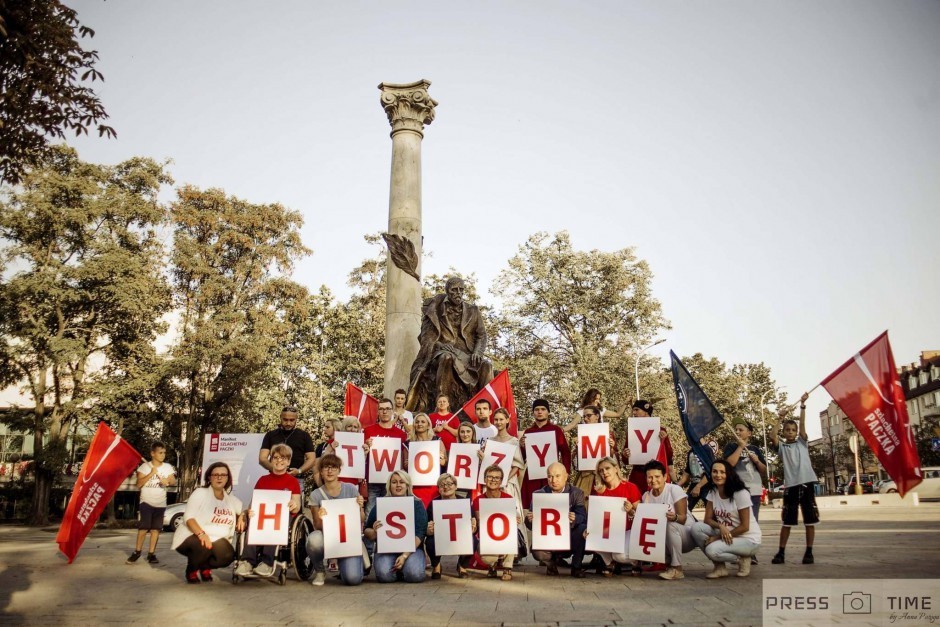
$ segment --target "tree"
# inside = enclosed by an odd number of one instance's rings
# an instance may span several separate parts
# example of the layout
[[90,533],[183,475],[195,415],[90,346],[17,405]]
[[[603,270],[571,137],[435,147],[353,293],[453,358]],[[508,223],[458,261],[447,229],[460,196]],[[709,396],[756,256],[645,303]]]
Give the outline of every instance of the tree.
[[194,484],[196,464],[204,435],[212,431],[258,430],[274,419],[279,405],[286,400],[286,387],[271,367],[278,345],[289,340],[295,321],[304,317],[308,298],[307,289],[287,278],[297,260],[309,252],[300,240],[301,215],[278,204],[254,204],[226,195],[221,189],[200,190],[187,185],[177,190],[177,199],[170,208],[175,230],[172,258],[172,281],[175,306],[180,316],[177,343],[172,347],[161,386],[163,392],[162,411],[172,419],[174,432],[180,434],[182,487],[185,491]]
[[517,400],[543,396],[573,411],[588,388],[597,387],[606,393],[605,402],[614,408],[632,397],[635,352],[668,325],[651,290],[652,273],[645,261],[637,259],[632,248],[611,252],[574,250],[566,231],[552,235],[537,233],[528,239],[497,278],[492,293],[502,302],[502,309],[487,322],[494,340],[491,345],[497,368],[510,367]]
[[64,138],[67,131],[74,131],[75,135],[87,134],[89,128],[96,128],[99,135],[116,136],[114,129],[101,123],[108,116],[99,98],[86,83],[104,79],[95,67],[98,57],[97,51],[85,51],[77,39],[94,36],[94,30],[80,24],[75,12],[57,0],[20,0],[0,3],[0,182],[16,184],[28,168],[37,167],[55,150],[49,143],[49,137]]
[[[0,256],[8,271],[0,284],[0,379],[5,383],[22,381],[34,403],[32,415],[36,479],[30,524],[40,525],[48,523],[49,497],[53,483],[64,465],[66,439],[75,421],[89,418],[99,398],[126,399],[136,392],[132,374],[143,366],[136,357],[152,350],[149,346],[162,328],[159,318],[169,306],[169,294],[162,272],[162,247],[156,230],[165,220],[165,210],[156,199],[161,185],[172,182],[161,164],[137,157],[113,167],[82,163],[74,151],[60,146],[51,152],[42,168],[26,172],[21,189],[9,194],[0,214],[0,234],[4,241]],[[109,367],[94,373],[96,363],[104,361]]]

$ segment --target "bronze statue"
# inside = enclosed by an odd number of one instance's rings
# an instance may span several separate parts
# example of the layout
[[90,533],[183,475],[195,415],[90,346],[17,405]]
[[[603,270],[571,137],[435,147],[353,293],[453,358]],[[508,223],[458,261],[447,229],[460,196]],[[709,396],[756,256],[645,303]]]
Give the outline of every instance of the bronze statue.
[[411,369],[407,409],[427,411],[433,410],[438,395],[445,394],[449,397],[452,410],[456,411],[493,378],[492,363],[483,356],[487,339],[482,317],[477,306],[464,302],[465,282],[457,276],[447,279],[444,293],[425,300],[422,311],[422,322],[419,338],[420,349]]

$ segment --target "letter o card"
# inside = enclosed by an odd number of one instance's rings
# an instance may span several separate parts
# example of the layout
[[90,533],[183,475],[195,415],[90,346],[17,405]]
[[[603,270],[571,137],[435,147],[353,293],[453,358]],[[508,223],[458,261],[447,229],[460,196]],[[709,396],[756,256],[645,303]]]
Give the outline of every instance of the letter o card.
[[370,484],[385,484],[393,471],[402,469],[401,441],[397,438],[385,437],[373,437],[369,457],[370,468],[368,480]]
[[430,441],[413,441],[408,444],[409,458],[409,473],[413,486],[436,486],[440,473],[441,442],[437,440]]
[[251,544],[256,545],[286,545],[288,541],[290,491],[282,490],[262,490],[253,490],[252,497],[252,505],[253,515],[250,520],[248,537]]
[[524,434],[525,440],[527,474],[529,479],[547,479],[547,466],[559,460],[556,441],[556,436],[554,432],[536,432]]
[[570,537],[571,530],[569,518],[569,493],[550,494],[537,492],[532,495],[532,509],[533,513],[532,530],[532,550],[563,551],[571,550]]
[[579,461],[578,470],[587,471],[595,470],[598,462],[611,454],[610,435],[610,423],[598,423],[596,424],[579,424],[577,446]]
[[637,507],[631,530],[628,556],[632,559],[660,563],[665,563],[665,549],[667,522],[666,523],[667,504],[640,503]]
[[360,509],[355,498],[325,500],[321,505],[326,511],[326,515],[322,517],[325,554],[326,559],[360,556],[362,551]]
[[469,443],[455,443],[450,446],[447,472],[456,478],[458,488],[471,490],[477,488],[477,478],[479,473],[480,459],[477,454],[480,449],[477,444]]
[[480,554],[491,555],[514,555],[518,553],[517,534],[517,525],[515,499],[507,498],[479,498],[479,521],[478,530],[480,542],[479,549]]
[[473,538],[471,522],[472,515],[470,499],[440,499],[434,501],[433,514],[435,551],[437,555],[473,555]]
[[335,444],[335,454],[342,460],[342,466],[339,474],[340,478],[348,478],[361,479],[365,478],[366,469],[365,454],[363,449],[364,439],[364,433],[335,432],[334,436]]
[[634,466],[645,464],[650,461],[656,459],[661,443],[659,436],[660,428],[660,417],[632,417],[628,419],[627,434],[627,445],[630,451],[629,463]]
[[590,506],[588,511],[586,549],[615,553],[626,553],[626,545],[625,536],[627,525],[627,516],[623,508],[626,499],[619,497],[606,497],[593,494],[590,498]]
[[383,523],[377,531],[377,553],[396,553],[407,552],[411,553],[415,551],[415,541],[414,498],[410,496],[403,497],[381,497],[376,499],[377,520]]
[[479,467],[478,483],[483,485],[485,470],[492,465],[498,465],[503,471],[503,480],[500,487],[505,487],[507,483],[513,459],[517,446],[513,444],[497,442],[492,439],[488,439],[485,444],[484,449],[484,456],[482,462]]

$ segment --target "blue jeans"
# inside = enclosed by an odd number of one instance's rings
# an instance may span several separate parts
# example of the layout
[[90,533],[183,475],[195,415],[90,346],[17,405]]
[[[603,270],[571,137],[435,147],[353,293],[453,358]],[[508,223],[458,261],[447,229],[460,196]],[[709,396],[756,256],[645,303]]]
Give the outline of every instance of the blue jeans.
[[[370,484],[368,486],[368,498],[365,509],[365,515],[367,519],[375,505],[377,497],[378,498],[386,496],[386,488],[385,484]],[[375,540],[364,539],[365,546],[370,556],[373,556],[373,560],[374,562],[375,544]]]
[[[358,585],[362,582],[364,574],[363,559],[360,555],[343,558],[337,558],[340,576],[345,585]],[[323,531],[315,530],[307,536],[305,548],[313,563],[313,568],[315,573],[325,572],[324,563],[324,542]]]
[[762,501],[762,497],[759,495],[751,495],[752,508],[753,516],[755,521],[758,521],[759,518],[760,508]]
[[[402,569],[404,581],[408,583],[422,583],[425,579],[425,555],[422,549],[418,548],[406,559]],[[397,572],[391,569],[401,553],[376,553],[373,563],[377,583],[392,583],[397,581]]]

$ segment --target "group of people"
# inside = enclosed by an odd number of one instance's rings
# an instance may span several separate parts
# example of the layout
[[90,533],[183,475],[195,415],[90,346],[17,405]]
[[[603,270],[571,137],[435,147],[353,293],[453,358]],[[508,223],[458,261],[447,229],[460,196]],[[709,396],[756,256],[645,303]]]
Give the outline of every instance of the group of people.
[[[474,553],[458,557],[456,577],[468,577],[472,566],[486,568],[488,577],[512,580],[514,563],[527,551],[533,518],[533,494],[567,494],[571,545],[564,551],[532,551],[548,576],[558,576],[560,567],[568,567],[573,578],[586,577],[587,518],[592,496],[621,497],[628,521],[624,546],[629,546],[630,524],[640,503],[666,504],[666,563],[658,576],[665,580],[683,579],[682,555],[698,548],[714,563],[708,579],[729,576],[727,565],[738,562],[737,576],[748,576],[762,539],[758,521],[766,462],[762,450],[749,443],[754,427],[740,418],[733,421],[735,438],[722,449],[723,457],[706,468],[691,451],[680,479],[675,475],[668,433],[659,432],[666,460],[633,465],[626,480],[621,467],[629,464],[630,449],[610,446],[610,455],[599,461],[594,471],[572,470],[572,457],[563,428],[552,422],[549,403],[541,398],[532,403],[532,424],[517,438],[509,433],[510,414],[502,407],[494,410],[486,400],[475,404],[475,423],[462,422],[451,412],[447,396],[436,399],[436,412],[412,414],[404,409],[404,390],[398,390],[394,399],[380,399],[377,422],[363,430],[357,418],[332,419],[325,422],[322,442],[316,447],[309,435],[296,427],[298,413],[295,407],[283,408],[280,427],[265,435],[258,460],[270,473],[258,480],[257,488],[291,491],[290,513],[300,515],[302,487],[298,479],[311,470],[315,485],[306,501],[314,527],[304,543],[313,566],[313,585],[323,585],[326,580],[324,525],[334,499],[355,499],[363,529],[363,554],[334,560],[339,579],[347,585],[358,585],[372,569],[378,582],[424,582],[428,568],[432,579],[442,577],[441,557],[435,547],[434,506],[444,500],[463,498],[471,500]],[[204,471],[204,484],[190,495],[182,523],[174,535],[172,547],[187,557],[186,580],[191,583],[212,580],[211,570],[228,566],[238,557],[236,575],[268,577],[274,573],[274,547],[248,545],[239,557],[231,542],[235,531],[243,531],[252,513],[231,493],[232,477],[228,465],[218,461]],[[436,486],[414,486],[406,468],[394,470],[384,483],[355,479],[340,477],[343,465],[333,436],[339,431],[363,432],[366,454],[376,436],[398,438],[404,448],[412,441],[440,441],[441,474]],[[785,489],[780,547],[772,563],[783,563],[789,531],[801,511],[807,530],[807,546],[802,563],[813,563],[813,530],[818,518],[812,485],[816,480],[808,458],[804,394],[799,419],[784,422],[781,436],[773,419],[771,438],[784,465]],[[459,490],[454,476],[446,472],[448,454],[453,443],[476,443],[482,448],[487,439],[516,446],[508,477],[498,464],[483,469],[482,484],[471,490]],[[479,555],[478,532],[480,501],[488,498],[513,499],[520,531],[517,552],[500,555]],[[415,549],[397,553],[378,552],[375,541],[383,524],[377,515],[376,500],[388,496],[413,498]],[[534,433],[553,433],[559,458],[548,466],[546,479],[532,479],[526,475],[525,437]],[[155,445],[151,462],[138,469],[138,485],[163,491],[176,480],[171,467],[162,462],[161,445]],[[624,570],[641,575],[643,566],[629,557],[624,553],[594,551],[590,567],[606,578]],[[130,563],[139,558],[147,530],[151,533],[150,557],[156,562],[156,505],[143,506],[154,497],[142,491],[140,532]],[[589,390],[573,422],[593,423],[622,417],[627,408],[614,413],[603,408],[598,390]],[[632,405],[633,416],[652,416],[653,404],[639,399]],[[703,518],[697,521],[691,512],[699,500],[706,502]]]

